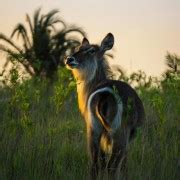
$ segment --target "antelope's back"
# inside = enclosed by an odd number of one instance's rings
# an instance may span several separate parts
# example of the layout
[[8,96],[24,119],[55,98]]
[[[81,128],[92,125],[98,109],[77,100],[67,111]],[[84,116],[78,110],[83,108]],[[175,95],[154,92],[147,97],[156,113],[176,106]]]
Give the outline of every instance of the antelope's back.
[[133,128],[134,128],[138,127],[142,125],[145,119],[145,114],[143,104],[141,100],[134,89],[131,86],[124,82],[115,80],[106,80],[96,86],[96,88],[92,91],[95,91],[99,89],[107,87],[112,89],[112,90],[114,94],[119,96],[121,101],[122,101],[123,107],[123,119],[127,119],[126,120],[127,125]]

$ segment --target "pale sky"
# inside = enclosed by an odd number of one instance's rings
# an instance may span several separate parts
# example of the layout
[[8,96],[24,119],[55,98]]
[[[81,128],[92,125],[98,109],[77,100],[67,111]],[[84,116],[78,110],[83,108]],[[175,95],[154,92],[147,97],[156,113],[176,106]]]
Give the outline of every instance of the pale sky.
[[[42,6],[42,12],[45,13],[55,8],[60,10],[60,16],[68,23],[77,25],[84,28],[88,35],[90,42],[95,43],[99,43],[109,31],[115,35],[114,51],[112,51],[115,57],[114,62],[120,64],[126,71],[131,72],[140,69],[144,71],[149,75],[160,75],[164,70],[164,57],[167,51],[174,53],[180,54],[180,0],[32,0],[28,1],[22,0],[0,0],[0,32],[1,32],[9,36],[15,25],[19,22],[25,23],[25,13],[32,15],[35,9]],[[0,65],[2,65],[1,61]]]

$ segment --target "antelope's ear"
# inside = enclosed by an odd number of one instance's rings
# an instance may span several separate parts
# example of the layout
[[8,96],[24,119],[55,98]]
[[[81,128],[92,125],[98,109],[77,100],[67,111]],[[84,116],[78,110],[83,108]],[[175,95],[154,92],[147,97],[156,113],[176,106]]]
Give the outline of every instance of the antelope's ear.
[[89,47],[90,44],[89,43],[88,39],[84,37],[84,38],[81,44],[81,48],[85,48]]
[[102,40],[100,48],[102,49],[100,50],[104,52],[111,49],[112,49],[112,48],[114,44],[114,38],[113,34],[109,33],[108,33],[104,39]]

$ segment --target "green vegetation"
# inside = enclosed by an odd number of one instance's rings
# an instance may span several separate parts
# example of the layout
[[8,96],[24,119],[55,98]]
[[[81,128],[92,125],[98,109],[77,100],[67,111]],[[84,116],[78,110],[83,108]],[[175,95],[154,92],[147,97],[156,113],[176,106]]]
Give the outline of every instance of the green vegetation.
[[[85,176],[85,172],[87,168],[87,158],[83,124],[79,115],[76,103],[72,94],[75,88],[74,83],[70,81],[69,74],[66,70],[61,69],[59,79],[61,79],[52,85],[48,80],[32,79],[19,84],[17,78],[11,78],[13,81],[11,86],[1,88],[0,109],[1,109],[0,118],[0,145],[1,149],[0,154],[0,179],[57,179],[72,179],[72,177],[80,177]],[[68,98],[68,102],[62,104]]]
[[[19,83],[18,78],[18,73],[11,72],[11,85],[7,86],[1,87],[0,102],[0,145],[1,149],[0,154],[0,179],[87,179],[89,165],[86,150],[86,135],[84,123],[79,113],[75,93],[75,84],[69,74],[65,69],[61,69],[59,75],[59,80],[52,85],[50,81],[37,78],[33,78]],[[130,179],[178,179],[178,165],[179,161],[178,146],[178,133],[180,101],[179,102],[180,92],[180,80],[179,75],[172,74],[157,84],[149,83],[149,87],[145,86],[148,82],[140,83],[137,87],[137,91],[144,103],[147,117],[144,127],[138,130],[137,137],[129,147],[128,166]]]
[[130,175],[130,179],[164,179],[178,179],[179,147],[178,140],[179,142],[179,136],[180,106],[180,102],[178,98],[180,95],[180,78],[173,78],[163,82],[161,88],[156,87],[147,89],[143,88],[140,88],[139,92],[145,106],[145,110],[147,118],[143,128],[138,131],[137,137],[134,142],[130,146],[130,150],[128,160],[128,164]]

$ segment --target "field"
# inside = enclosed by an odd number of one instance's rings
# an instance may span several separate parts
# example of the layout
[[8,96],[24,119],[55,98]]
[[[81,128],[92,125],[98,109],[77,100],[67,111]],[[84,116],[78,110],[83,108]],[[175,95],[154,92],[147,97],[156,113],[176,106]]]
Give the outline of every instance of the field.
[[[12,83],[10,86],[4,86],[0,88],[0,179],[4,180],[9,179],[39,179],[37,180],[46,179],[88,179],[89,160],[86,150],[86,138],[85,125],[79,113],[77,105],[75,85],[68,73],[64,69],[56,82],[52,84],[46,80],[41,80],[34,78],[19,83],[17,78],[11,79]],[[129,147],[128,168],[129,179],[136,180],[152,179],[163,180],[178,179],[180,167],[179,142],[180,102],[180,80],[177,76],[162,81],[158,84],[148,86],[140,85],[136,88],[144,104],[146,113],[146,121],[143,127],[139,129],[136,138]]]

